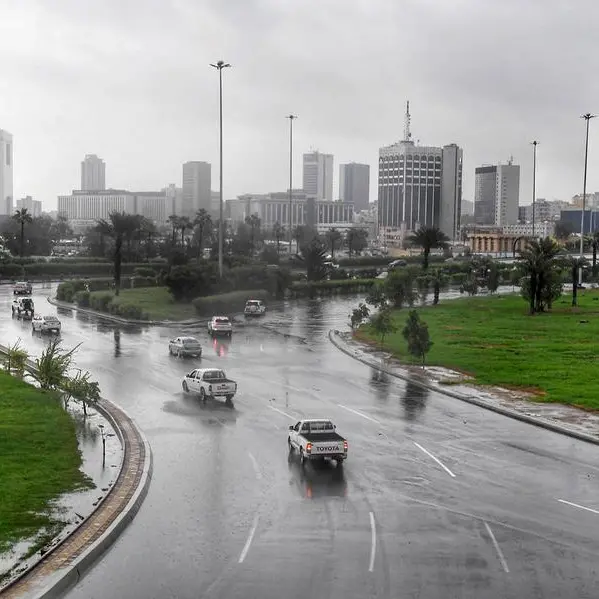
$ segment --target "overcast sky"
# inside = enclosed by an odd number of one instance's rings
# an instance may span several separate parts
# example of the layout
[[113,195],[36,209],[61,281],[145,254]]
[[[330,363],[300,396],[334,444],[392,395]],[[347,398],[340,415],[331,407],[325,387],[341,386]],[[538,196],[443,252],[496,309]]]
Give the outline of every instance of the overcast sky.
[[[533,139],[538,139],[537,197],[565,199],[582,190],[584,142],[583,112],[599,111],[599,35],[599,1],[590,0],[103,0],[0,0],[0,127],[14,134],[15,198],[32,194],[47,210],[56,208],[56,197],[80,186],[80,162],[86,153],[96,153],[106,161],[107,186],[154,191],[172,182],[181,185],[181,164],[188,160],[204,160],[213,163],[213,189],[218,189],[218,74],[208,64],[222,58],[234,66],[224,72],[224,193],[226,200],[244,192],[260,193],[288,188],[288,113],[295,113],[295,187],[301,187],[301,153],[312,148],[335,155],[335,197],[339,163],[353,161],[371,164],[371,201],[375,199],[378,149],[402,138],[405,100],[411,100],[413,138],[427,145],[459,144],[464,150],[464,199],[473,199],[475,166],[513,158],[522,167],[520,204],[530,203]],[[588,191],[599,190],[599,119],[591,122]]]

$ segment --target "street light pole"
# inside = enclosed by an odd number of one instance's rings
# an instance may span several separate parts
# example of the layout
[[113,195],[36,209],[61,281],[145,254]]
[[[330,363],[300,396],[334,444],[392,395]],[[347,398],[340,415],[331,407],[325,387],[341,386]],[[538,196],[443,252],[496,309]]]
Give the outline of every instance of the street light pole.
[[[580,117],[586,120],[585,154],[583,186],[583,198],[581,216],[580,250],[580,258],[582,262],[584,255],[583,251],[584,249],[584,223],[586,204],[586,190],[587,174],[588,152],[589,128],[590,120],[596,116],[589,113],[586,113]],[[579,285],[582,286],[583,268],[582,270],[582,263],[579,268]]]
[[289,255],[291,258],[291,250],[293,234],[292,229],[292,206],[293,172],[293,121],[298,118],[296,115],[290,114],[285,118],[288,118],[290,123],[290,135],[289,164],[289,230],[288,234],[289,246]]
[[532,142],[533,148],[533,172],[532,195],[532,235],[533,241],[535,238],[535,212],[536,190],[536,154],[538,142],[536,140]]
[[223,274],[223,230],[224,226],[223,219],[223,115],[222,92],[222,70],[231,66],[220,59],[216,64],[209,64],[219,72],[219,157],[220,161],[219,170],[219,226],[218,245],[219,253],[218,257],[219,267],[219,275],[222,280]]

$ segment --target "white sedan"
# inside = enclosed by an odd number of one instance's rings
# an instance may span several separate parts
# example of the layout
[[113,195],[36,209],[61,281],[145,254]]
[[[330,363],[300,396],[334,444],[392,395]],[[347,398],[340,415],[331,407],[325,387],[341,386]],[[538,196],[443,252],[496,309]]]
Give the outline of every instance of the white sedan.
[[35,315],[32,320],[32,330],[36,332],[50,332],[59,333],[61,330],[61,323],[56,316],[50,315]]

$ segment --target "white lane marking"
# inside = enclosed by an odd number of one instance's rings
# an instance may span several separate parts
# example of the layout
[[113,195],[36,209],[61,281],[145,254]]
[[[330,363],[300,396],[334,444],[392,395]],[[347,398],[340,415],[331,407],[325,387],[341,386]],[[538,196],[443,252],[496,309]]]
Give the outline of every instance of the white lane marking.
[[252,463],[257,479],[260,480],[262,479],[262,475],[257,461],[255,457],[254,457],[252,453],[248,452],[248,455]]
[[341,404],[336,404],[340,407],[361,417],[377,424],[381,423],[375,419],[368,416],[358,411],[348,407]]
[[273,406],[269,405],[268,407],[273,410],[291,419],[292,420],[298,420],[297,418]]
[[419,444],[416,442],[413,443],[422,451],[427,455],[432,458],[435,462],[445,470],[450,476],[455,478],[456,475],[448,468],[436,457],[431,453]]
[[485,520],[484,525],[489,536],[490,537],[496,551],[501,564],[505,572],[509,574],[509,569],[507,563],[499,545],[490,527]]
[[585,510],[591,512],[595,514],[599,514],[599,511],[591,508],[587,507],[561,499],[558,499],[558,502],[575,507],[579,509]]
[[241,564],[245,559],[248,553],[259,522],[259,517],[257,514],[254,519],[253,524],[246,542],[239,558],[238,563]]
[[369,568],[369,572],[373,572],[376,553],[376,525],[374,515],[372,511],[369,514],[370,519],[371,531],[371,550]]

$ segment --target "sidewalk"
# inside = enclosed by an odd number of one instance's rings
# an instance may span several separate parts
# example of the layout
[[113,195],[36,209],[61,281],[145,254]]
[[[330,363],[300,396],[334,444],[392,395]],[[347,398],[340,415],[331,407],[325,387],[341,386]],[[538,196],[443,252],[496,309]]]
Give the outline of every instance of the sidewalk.
[[130,418],[119,407],[103,399],[98,406],[107,416],[113,420],[121,438],[123,446],[123,463],[120,474],[111,490],[93,513],[68,537],[60,544],[46,554],[44,558],[4,590],[0,592],[0,599],[15,599],[19,597],[29,597],[39,599],[50,599],[61,597],[75,584],[116,539],[136,514],[147,493],[151,477],[152,467],[152,456],[148,442]]
[[599,414],[588,412],[568,405],[536,402],[533,396],[522,391],[516,391],[499,387],[483,387],[469,383],[469,378],[458,372],[439,367],[427,367],[423,369],[417,366],[403,365],[389,354],[373,347],[353,339],[350,332],[331,330],[328,338],[341,351],[365,364],[390,375],[416,384],[442,394],[504,415],[537,426],[587,442],[599,445]]

